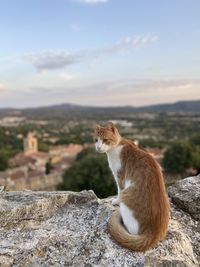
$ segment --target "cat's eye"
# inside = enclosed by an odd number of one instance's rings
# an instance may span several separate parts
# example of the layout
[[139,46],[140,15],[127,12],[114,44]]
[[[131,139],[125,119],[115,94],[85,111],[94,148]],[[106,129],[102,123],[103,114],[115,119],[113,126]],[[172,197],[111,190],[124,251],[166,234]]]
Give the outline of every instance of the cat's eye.
[[95,142],[98,142],[98,139],[95,139]]
[[103,139],[103,141],[105,144],[108,140],[109,139]]

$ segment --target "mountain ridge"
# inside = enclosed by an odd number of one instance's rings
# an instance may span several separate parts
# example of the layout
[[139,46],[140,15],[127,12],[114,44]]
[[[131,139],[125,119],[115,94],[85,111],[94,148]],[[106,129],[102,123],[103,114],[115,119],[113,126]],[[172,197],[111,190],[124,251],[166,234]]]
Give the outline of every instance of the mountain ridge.
[[121,110],[120,109],[126,110],[124,109],[135,111],[145,111],[149,112],[164,111],[196,111],[194,110],[200,111],[200,100],[190,100],[188,101],[179,101],[172,103],[163,103],[159,104],[135,107],[130,105],[118,106],[99,106],[81,105],[69,103],[53,104],[54,105],[43,106],[24,108],[14,108],[10,107],[6,108],[0,108],[0,112],[13,111],[31,111],[53,109],[53,110],[60,109],[67,110],[65,109],[72,110],[93,109],[95,110],[100,109]]
[[100,119],[107,120],[111,118],[114,119],[126,119],[134,114],[141,113],[164,113],[168,112],[181,113],[200,113],[200,99],[195,101],[180,101],[175,103],[169,104],[162,104],[146,106],[138,107],[129,106],[107,107],[85,106],[77,105],[68,103],[34,108],[28,108],[20,109],[14,108],[0,109],[0,118],[12,116],[19,116],[24,117],[28,119],[39,120],[58,120],[62,119],[66,120],[89,119]]

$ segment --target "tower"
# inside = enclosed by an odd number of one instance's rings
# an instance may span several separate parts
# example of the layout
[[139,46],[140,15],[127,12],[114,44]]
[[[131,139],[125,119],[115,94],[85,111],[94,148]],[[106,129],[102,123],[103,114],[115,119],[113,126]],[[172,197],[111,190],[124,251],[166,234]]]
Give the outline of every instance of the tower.
[[33,153],[38,152],[38,141],[36,137],[33,137],[35,136],[31,133],[28,133],[27,137],[24,140],[24,152],[25,154],[29,154]]

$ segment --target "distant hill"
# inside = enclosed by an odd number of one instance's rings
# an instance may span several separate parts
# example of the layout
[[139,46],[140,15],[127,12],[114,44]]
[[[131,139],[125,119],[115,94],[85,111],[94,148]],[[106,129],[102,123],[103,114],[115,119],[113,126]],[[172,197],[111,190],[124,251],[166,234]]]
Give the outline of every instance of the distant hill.
[[154,105],[139,107],[126,106],[120,107],[105,107],[85,106],[70,104],[69,103],[65,104],[56,105],[41,107],[34,108],[16,109],[14,108],[0,109],[0,117],[10,115],[15,115],[20,114],[29,118],[51,119],[51,117],[55,118],[66,117],[72,119],[78,117],[80,118],[85,116],[88,118],[96,116],[100,116],[102,118],[108,114],[111,116],[115,116],[118,114],[122,114],[126,115],[134,112],[150,112],[154,113],[161,112],[191,112],[200,113],[200,99],[195,101],[182,101],[170,104],[164,104]]
[[181,101],[170,104],[166,103],[162,104],[153,105],[138,107],[129,106],[111,107],[113,106],[108,107],[84,106],[66,103],[67,104],[62,104],[49,106],[33,108],[28,108],[23,110],[26,111],[33,112],[49,110],[66,110],[70,111],[97,110],[102,110],[125,111],[154,112],[166,112],[170,111],[177,112],[200,112],[200,100],[197,100],[193,101]]
[[163,104],[147,106],[136,108],[137,111],[152,112],[200,112],[200,100],[195,100],[197,101],[180,101],[175,103],[169,104]]

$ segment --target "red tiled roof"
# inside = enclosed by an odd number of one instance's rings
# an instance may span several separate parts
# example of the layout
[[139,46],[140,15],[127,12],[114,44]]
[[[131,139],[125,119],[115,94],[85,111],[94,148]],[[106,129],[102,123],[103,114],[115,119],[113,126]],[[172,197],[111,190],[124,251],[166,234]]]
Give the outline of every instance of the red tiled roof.
[[26,176],[24,172],[19,170],[11,174],[11,176],[10,176],[12,180],[18,179],[21,178],[25,178]]
[[49,154],[44,152],[36,152],[35,153],[31,153],[31,154],[27,156],[33,158],[37,158],[48,159],[49,158]]
[[36,163],[36,159],[34,159],[28,156],[24,155],[24,153],[20,153],[18,154],[14,157],[9,160],[9,163],[12,165],[16,166],[20,166],[27,165],[29,163],[34,164]]
[[28,178],[31,178],[39,176],[43,176],[45,173],[43,171],[39,170],[31,170],[33,171],[29,171],[28,174]]
[[50,152],[65,152],[70,154],[79,153],[81,150],[82,152],[83,146],[79,144],[70,144],[68,145],[64,145],[54,146],[50,148]]

